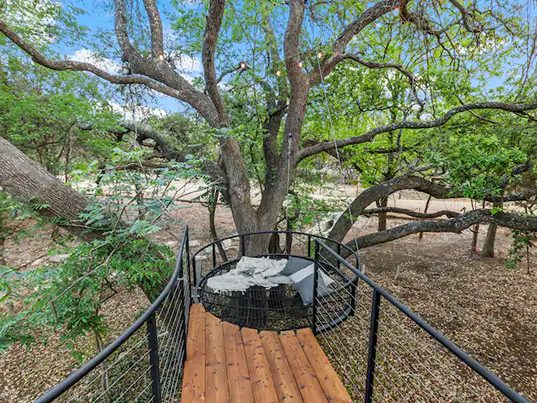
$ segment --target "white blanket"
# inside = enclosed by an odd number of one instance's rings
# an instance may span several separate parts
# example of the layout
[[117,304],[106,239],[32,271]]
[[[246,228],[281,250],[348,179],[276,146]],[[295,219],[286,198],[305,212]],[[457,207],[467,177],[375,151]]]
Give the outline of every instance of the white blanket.
[[257,285],[268,289],[279,285],[274,281],[270,281],[271,277],[278,276],[285,267],[287,263],[287,259],[276,260],[265,258],[260,258],[242,257],[235,268],[224,274],[209,278],[207,282],[207,286],[216,292],[220,293],[241,292],[246,291],[249,287]]

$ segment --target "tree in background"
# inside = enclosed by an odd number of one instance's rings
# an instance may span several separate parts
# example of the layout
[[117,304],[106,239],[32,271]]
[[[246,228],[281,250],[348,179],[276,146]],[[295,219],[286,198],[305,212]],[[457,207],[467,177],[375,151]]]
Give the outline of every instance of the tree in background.
[[[296,178],[298,165],[305,159],[319,154],[373,141],[378,135],[404,129],[424,129],[442,126],[461,113],[490,109],[522,114],[537,108],[532,86],[533,53],[525,56],[529,28],[522,17],[524,10],[515,3],[496,4],[493,9],[480,9],[475,5],[465,6],[457,1],[421,3],[403,0],[381,0],[371,5],[358,1],[333,4],[291,0],[287,3],[244,1],[240,8],[219,0],[194,6],[189,2],[178,2],[172,12],[175,41],[165,41],[162,14],[154,0],[143,1],[143,11],[127,5],[126,0],[116,0],[114,4],[114,20],[115,42],[110,41],[105,31],[98,38],[106,45],[101,53],[113,58],[123,67],[119,73],[112,73],[94,63],[62,59],[33,41],[31,35],[13,25],[4,16],[0,21],[0,32],[35,62],[54,70],[86,71],[116,85],[139,85],[176,99],[190,106],[212,127],[219,146],[219,162],[205,161],[206,172],[222,184],[239,233],[273,229],[277,223],[290,186]],[[407,78],[406,90],[414,101],[423,106],[422,119],[392,122],[380,116],[364,119],[364,124],[350,129],[345,138],[326,139],[307,145],[302,137],[310,96],[338,66],[350,63],[368,69],[386,69],[398,71]],[[250,96],[262,98],[262,111],[255,101],[253,107],[241,106],[259,118],[254,133],[262,134],[264,175],[260,206],[255,208],[252,204],[249,172],[241,139],[245,138],[244,114],[234,115],[232,106],[236,91],[244,91],[247,86]],[[514,79],[518,93],[499,96],[479,90],[481,84],[501,72],[503,78],[508,62],[520,58],[528,61],[523,74]],[[86,32],[77,25],[67,6],[50,13],[60,18],[53,29],[57,35],[71,33],[69,40],[80,41]],[[203,78],[191,82],[177,65],[182,57],[201,55]],[[462,99],[457,98],[460,87],[468,89]],[[22,7],[10,1],[7,8]],[[247,245],[253,251],[262,245]]]

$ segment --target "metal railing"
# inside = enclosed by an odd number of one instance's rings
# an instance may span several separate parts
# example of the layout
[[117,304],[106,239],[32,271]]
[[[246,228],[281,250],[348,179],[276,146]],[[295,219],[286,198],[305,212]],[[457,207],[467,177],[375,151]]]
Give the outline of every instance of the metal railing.
[[[120,336],[89,361],[39,398],[37,402],[48,402],[58,399],[63,401],[142,402],[180,401],[180,391],[185,358],[189,308],[193,297],[192,293],[203,278],[226,263],[239,259],[246,254],[247,237],[264,236],[277,237],[272,239],[267,254],[274,256],[303,256],[314,262],[313,302],[309,308],[308,321],[325,352],[341,377],[353,400],[369,403],[376,401],[448,402],[461,401],[502,401],[508,399],[515,402],[527,403],[526,399],[512,389],[361,271],[358,255],[346,246],[325,238],[310,234],[281,231],[234,235],[206,245],[189,258],[189,235],[186,227],[180,246],[174,271],[164,290],[145,312]],[[340,280],[329,292],[319,290],[319,269],[333,276],[339,276]],[[202,270],[201,263],[207,260],[210,270]],[[279,236],[283,234],[286,239],[282,248]],[[225,251],[222,244],[225,240],[231,240]],[[227,253],[216,253],[220,249]]]
[[289,231],[278,230],[274,231],[263,231],[251,233],[237,234],[221,238],[203,246],[194,252],[192,256],[192,287],[197,287],[203,278],[214,269],[226,263],[237,260],[244,256],[254,256],[247,252],[247,244],[257,237],[270,237],[265,250],[261,253],[255,253],[255,255],[274,256],[292,256],[314,258],[314,241],[321,241],[330,246],[340,255],[344,255],[353,263],[353,267],[360,268],[359,255],[346,245],[322,236],[296,231]]
[[186,337],[190,304],[189,261],[189,236],[187,227],[184,231],[172,276],[162,292],[144,313],[122,334],[86,363],[35,401],[39,403],[50,402],[57,399],[61,401],[123,402],[138,401],[158,403],[164,401],[179,401],[182,374],[186,353]]
[[[528,401],[409,308],[355,267],[322,241],[315,241],[314,300],[313,304],[312,327],[326,353],[339,373],[354,401],[363,401],[367,403],[375,401],[449,402],[488,401],[504,401],[508,399],[514,402],[527,403]],[[328,271],[338,271],[343,274],[342,268],[352,272],[359,280],[352,284],[354,293],[345,288],[323,295],[319,295],[317,282],[319,268]],[[322,327],[341,308],[333,309],[334,300],[347,301],[352,298],[354,306],[354,315],[328,332]],[[338,298],[339,293],[347,293],[346,298]]]
[[[330,245],[341,254],[345,255],[352,266],[360,268],[359,256],[348,246],[321,236],[301,232],[287,231],[265,231],[253,233],[239,234],[226,237],[203,246],[192,255],[193,294],[198,302],[202,303],[208,311],[222,319],[240,326],[251,327],[261,330],[269,330],[280,331],[308,327],[311,321],[311,305],[305,306],[297,295],[296,289],[291,285],[280,285],[269,290],[262,287],[252,287],[245,292],[223,293],[211,290],[207,285],[209,278],[231,271],[243,256],[256,257],[264,256],[275,260],[296,258],[313,265],[314,245],[317,240]],[[347,319],[353,312],[353,293],[355,289],[346,278],[358,279],[350,271],[340,268],[344,275],[331,271],[333,283],[332,288],[339,291],[334,298],[344,300],[332,302],[330,307],[335,316],[325,323],[318,323],[319,328],[329,329]],[[257,245],[250,250],[247,245]],[[346,288],[347,292],[338,289]]]

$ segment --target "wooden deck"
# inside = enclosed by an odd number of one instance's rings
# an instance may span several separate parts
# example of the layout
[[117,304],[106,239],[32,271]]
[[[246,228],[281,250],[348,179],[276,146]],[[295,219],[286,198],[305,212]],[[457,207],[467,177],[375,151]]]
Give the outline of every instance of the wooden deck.
[[351,402],[351,399],[342,383],[310,329],[303,329],[278,333],[244,328],[222,321],[204,310],[200,304],[196,304],[191,307],[187,343],[187,360],[185,364],[182,392],[182,403],[197,402],[303,402],[307,403],[338,402]]

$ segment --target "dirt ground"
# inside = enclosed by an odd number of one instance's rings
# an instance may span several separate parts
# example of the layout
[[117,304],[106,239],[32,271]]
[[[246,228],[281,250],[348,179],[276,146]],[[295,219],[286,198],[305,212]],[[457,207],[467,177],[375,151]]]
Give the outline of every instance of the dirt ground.
[[[534,261],[529,275],[524,268],[509,271],[504,264],[510,242],[509,231],[500,230],[497,239],[497,257],[484,259],[470,253],[471,235],[469,230],[461,234],[425,234],[422,241],[415,235],[387,244],[380,245],[363,250],[361,254],[366,273],[397,296],[401,300],[510,385],[532,399],[537,400],[537,266]],[[66,348],[60,346],[57,338],[53,337],[47,346],[36,346],[29,350],[16,344],[0,356],[0,402],[23,402],[30,401],[60,380],[77,366]],[[190,225],[190,239],[202,245],[209,240],[208,212],[202,205],[186,203],[174,213],[180,221],[158,236],[158,240],[173,245],[178,242],[171,234],[179,235],[184,224]],[[35,239],[27,239],[22,243],[7,242],[6,259],[10,265],[31,267],[36,258],[45,259],[47,247],[50,242],[50,232],[44,230],[36,234]],[[131,323],[133,318],[148,303],[140,294],[120,293],[118,297],[109,302],[105,312],[112,322],[113,334],[117,335]],[[217,213],[217,228],[221,237],[234,233],[233,221],[229,209],[219,206]],[[358,220],[349,237],[375,231],[376,218]],[[86,339],[84,348],[92,352],[93,343]],[[396,225],[401,220],[389,219],[389,225]],[[487,229],[482,227],[480,243]]]

